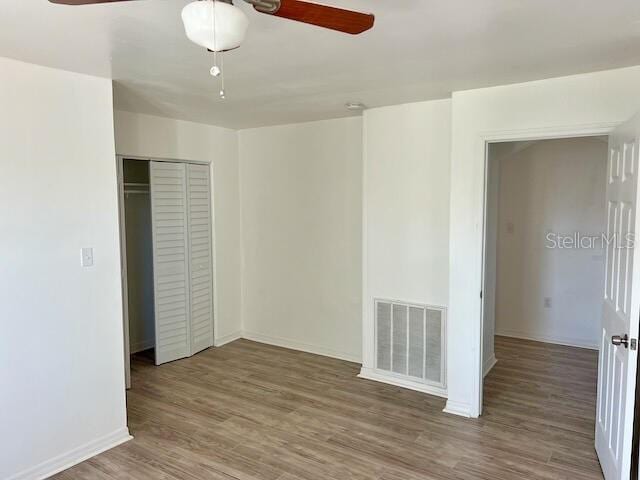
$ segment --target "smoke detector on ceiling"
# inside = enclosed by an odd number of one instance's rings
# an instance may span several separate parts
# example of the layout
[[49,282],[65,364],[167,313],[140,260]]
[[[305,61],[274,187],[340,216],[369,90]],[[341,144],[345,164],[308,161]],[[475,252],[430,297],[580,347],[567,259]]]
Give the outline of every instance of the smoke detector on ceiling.
[[366,109],[367,108],[365,104],[361,102],[349,102],[345,104],[346,109],[352,111],[361,111]]

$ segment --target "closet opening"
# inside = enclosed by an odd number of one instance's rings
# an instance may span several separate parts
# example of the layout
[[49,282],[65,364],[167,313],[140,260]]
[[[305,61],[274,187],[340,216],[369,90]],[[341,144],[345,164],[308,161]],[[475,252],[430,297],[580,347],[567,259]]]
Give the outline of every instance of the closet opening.
[[214,302],[212,195],[209,165],[177,161],[118,157],[122,266],[125,369],[127,388],[131,388],[131,362],[143,362],[158,365],[188,357],[213,346]]
[[153,359],[155,358],[155,340],[153,258],[149,162],[129,159],[123,159],[124,215],[126,252],[125,254],[127,283],[125,305],[128,315],[129,355],[141,354]]

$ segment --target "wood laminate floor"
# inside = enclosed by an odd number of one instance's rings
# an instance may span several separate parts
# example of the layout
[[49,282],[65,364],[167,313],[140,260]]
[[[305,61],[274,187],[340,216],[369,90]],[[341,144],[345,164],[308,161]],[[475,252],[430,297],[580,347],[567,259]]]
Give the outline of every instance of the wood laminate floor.
[[470,420],[442,413],[443,399],[357,378],[359,365],[241,340],[217,349],[211,349],[193,357],[159,367],[138,356],[132,363],[132,389],[128,393],[129,428],[135,439],[55,476],[57,480],[80,479],[105,480],[121,479],[304,480],[529,479],[602,479],[593,444],[597,359],[595,351],[497,337],[495,346],[498,363],[485,380],[485,413],[481,419]]

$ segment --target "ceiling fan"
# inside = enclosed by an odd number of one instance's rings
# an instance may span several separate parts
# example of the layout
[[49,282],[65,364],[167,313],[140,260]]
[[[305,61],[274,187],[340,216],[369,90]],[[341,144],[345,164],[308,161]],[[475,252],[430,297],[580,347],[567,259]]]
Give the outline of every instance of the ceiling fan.
[[[375,18],[373,14],[363,13],[320,4],[297,0],[244,0],[255,8],[258,12],[313,25],[350,34],[354,35],[362,33],[372,28],[374,24]],[[52,3],[68,5],[83,5],[107,3],[132,0],[48,0]],[[218,2],[233,6],[233,0],[217,0]],[[192,3],[202,3],[198,1]]]
[[[209,72],[215,77],[222,75],[222,85],[220,91],[220,98],[225,99],[224,82],[224,73],[218,63],[218,54],[238,48],[244,40],[249,22],[248,18],[242,10],[233,5],[233,0],[196,0],[186,5],[182,11],[182,15],[186,36],[194,43],[214,53],[214,65]],[[362,13],[330,6],[298,0],[242,0],[253,6],[255,10],[261,13],[317,26],[349,34],[355,35],[365,32],[373,27],[375,19],[374,14]],[[50,3],[68,5],[83,5],[100,4],[133,0],[49,0]]]

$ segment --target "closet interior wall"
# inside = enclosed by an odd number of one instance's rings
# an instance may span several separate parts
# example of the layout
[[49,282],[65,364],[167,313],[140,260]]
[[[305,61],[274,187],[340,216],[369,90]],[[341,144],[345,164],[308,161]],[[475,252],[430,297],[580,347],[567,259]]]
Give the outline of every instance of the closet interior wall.
[[129,324],[129,337],[130,355],[155,347],[154,295],[152,233],[149,176],[149,161],[123,160],[124,194],[124,210],[126,230],[127,301]]

